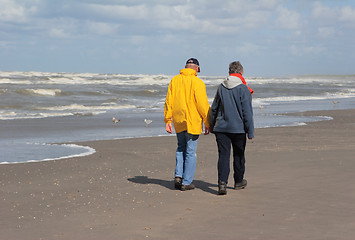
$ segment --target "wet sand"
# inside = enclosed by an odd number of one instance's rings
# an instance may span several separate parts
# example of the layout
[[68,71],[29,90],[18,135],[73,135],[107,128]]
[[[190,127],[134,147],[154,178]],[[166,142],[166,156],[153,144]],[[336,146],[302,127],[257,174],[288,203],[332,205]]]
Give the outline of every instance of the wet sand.
[[237,191],[230,188],[233,184],[232,175],[226,196],[217,196],[217,150],[213,134],[206,136],[201,135],[197,152],[198,156],[195,180],[196,189],[184,192],[173,189],[173,176],[175,161],[176,136],[89,142],[79,143],[96,149],[96,153],[86,157],[34,163],[0,165],[0,239],[12,240],[43,239],[187,239],[286,239],[290,240],[309,239],[355,239],[355,110],[328,111],[300,113],[298,114],[332,116],[335,120],[311,123],[305,126],[256,129],[256,138],[247,144],[246,178],[249,182],[246,189]]

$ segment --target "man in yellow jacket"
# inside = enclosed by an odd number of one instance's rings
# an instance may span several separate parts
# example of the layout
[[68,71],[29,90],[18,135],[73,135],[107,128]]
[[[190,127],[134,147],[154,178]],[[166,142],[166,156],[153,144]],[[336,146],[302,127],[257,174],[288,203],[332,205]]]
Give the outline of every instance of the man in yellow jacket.
[[197,77],[197,72],[200,72],[200,68],[198,60],[194,58],[190,58],[186,63],[185,69],[180,69],[180,74],[173,77],[169,85],[166,99],[164,112],[166,127],[166,131],[169,133],[173,133],[172,124],[173,123],[177,137],[178,146],[176,152],[175,185],[175,189],[186,190],[190,190],[196,188],[192,183],[196,168],[196,150],[199,136],[202,132],[203,122],[205,127],[205,135],[209,133],[209,124],[208,115],[210,107],[207,99],[206,88],[204,83],[201,79]]

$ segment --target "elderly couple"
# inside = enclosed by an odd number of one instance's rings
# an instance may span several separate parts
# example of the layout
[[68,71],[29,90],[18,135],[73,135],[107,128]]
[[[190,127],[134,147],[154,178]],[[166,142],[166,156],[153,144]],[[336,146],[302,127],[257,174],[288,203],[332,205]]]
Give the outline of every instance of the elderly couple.
[[208,103],[205,85],[201,79],[197,77],[197,72],[201,72],[198,59],[192,58],[186,61],[185,68],[180,70],[180,74],[172,78],[169,86],[165,103],[164,116],[165,116],[166,130],[169,134],[173,132],[172,126],[174,126],[177,137],[176,163],[175,174],[175,188],[183,191],[194,189],[193,179],[196,167],[196,150],[199,136],[202,132],[202,126],[204,123],[206,136],[210,131],[215,134],[218,150],[218,195],[225,195],[227,192],[227,186],[230,169],[230,159],[231,145],[233,149],[234,189],[242,189],[246,187],[247,182],[244,178],[245,166],[245,157],[246,137],[250,139],[254,138],[254,129],[252,103],[252,98],[253,90],[247,86],[243,76],[243,68],[239,61],[230,63],[229,68],[229,75],[219,86],[211,108]]

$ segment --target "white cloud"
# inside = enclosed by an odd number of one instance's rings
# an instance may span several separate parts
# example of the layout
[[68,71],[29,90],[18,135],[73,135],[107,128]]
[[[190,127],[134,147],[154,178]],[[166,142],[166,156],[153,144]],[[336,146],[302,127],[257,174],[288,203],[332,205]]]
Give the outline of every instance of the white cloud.
[[261,8],[265,8],[272,9],[276,7],[278,5],[284,1],[281,0],[259,0],[258,3]]
[[190,10],[188,6],[181,6],[176,6],[171,7],[165,6],[158,6],[152,9],[151,10],[152,15],[149,16],[149,19],[145,19],[148,21],[154,22],[157,27],[161,27],[165,29],[170,29],[175,31],[178,30],[192,30],[196,29],[201,28],[202,21],[194,16],[194,14],[190,13]]
[[217,6],[218,7],[224,7],[229,10],[230,10],[230,13],[239,14],[240,14],[252,11],[263,10],[268,10],[266,11],[272,10],[285,1],[281,0],[252,0],[254,1],[246,0],[231,0],[223,1],[223,0],[219,3],[213,4],[214,9],[211,10],[218,10]]
[[[355,9],[354,9],[349,6],[344,6],[346,7],[341,8],[340,13],[340,17],[339,17],[341,21],[351,22],[351,23],[355,24]],[[353,26],[355,26],[354,24]]]
[[133,44],[138,45],[143,44],[146,40],[147,38],[145,36],[141,35],[134,35],[133,37],[132,35],[130,39]]
[[[258,27],[269,20],[271,13],[262,9],[267,5],[267,9],[271,8],[275,3],[280,2],[275,0],[268,4],[265,0],[253,2],[249,2],[245,0],[229,1],[207,3],[201,1],[185,2],[181,2],[173,4],[169,2],[165,5],[161,4],[154,5],[150,4],[129,5],[113,5],[91,4],[87,5],[88,9],[94,14],[93,18],[99,17],[104,21],[113,21],[120,24],[131,25],[129,24],[141,25],[145,24],[148,28],[153,30],[158,29],[162,29],[175,32],[180,30],[199,33],[210,34],[229,34],[243,29],[245,30]],[[244,11],[249,8],[251,11]]]
[[261,47],[255,44],[251,43],[244,43],[242,44],[241,45],[241,46],[236,47],[237,52],[241,54],[244,54],[245,55],[258,53],[260,51]]
[[0,41],[0,47],[4,49],[8,47],[9,43],[5,41]]
[[89,21],[87,24],[88,29],[93,33],[95,34],[106,35],[110,35],[115,34],[120,25],[118,24],[114,24],[102,22],[95,22]]
[[320,45],[313,46],[297,45],[292,45],[290,48],[291,54],[292,54],[296,56],[304,56],[304,57],[312,55],[317,55],[327,50],[322,46]]
[[320,27],[319,29],[318,27],[318,32],[321,37],[330,37],[335,35],[336,34],[336,30],[332,27]]
[[317,19],[334,19],[336,16],[336,12],[335,14],[334,9],[331,8],[322,4],[321,2],[316,2],[313,6],[312,12],[312,16]]
[[67,35],[64,29],[57,28],[53,28],[49,30],[49,34],[51,37],[58,38],[66,38],[68,37],[68,33]]
[[355,9],[350,6],[344,6],[340,7],[340,6],[335,7],[331,7],[323,5],[321,2],[317,2],[316,4],[315,2],[312,12],[312,16],[317,19],[321,20],[326,21],[326,24],[333,24],[340,21],[343,22],[349,22],[353,24],[355,24]]
[[277,9],[277,13],[278,15],[276,21],[277,26],[282,28],[289,29],[297,29],[301,26],[300,19],[300,15],[298,12],[290,10],[284,7],[280,6]]
[[78,20],[69,18],[53,18],[55,19],[50,19],[45,22],[44,24],[41,20],[38,24],[37,28],[42,29],[52,37],[55,38],[63,38],[74,39],[81,35],[82,35],[80,23]]
[[257,28],[266,24],[270,21],[270,17],[272,13],[271,13],[267,11],[262,11],[258,10],[260,11],[254,11],[246,13],[246,15],[241,19],[242,21],[241,28],[246,28],[248,29],[253,28]]
[[147,19],[147,15],[148,17],[150,12],[147,6],[143,5],[125,6],[127,5],[109,5],[93,4],[89,4],[87,5],[90,10],[98,15],[108,18],[115,19],[123,19],[134,20]]
[[10,22],[21,23],[25,22],[28,18],[29,15],[34,13],[35,11],[36,13],[36,9],[34,6],[28,7],[27,8],[24,6],[18,3],[14,0],[0,0],[0,22]]

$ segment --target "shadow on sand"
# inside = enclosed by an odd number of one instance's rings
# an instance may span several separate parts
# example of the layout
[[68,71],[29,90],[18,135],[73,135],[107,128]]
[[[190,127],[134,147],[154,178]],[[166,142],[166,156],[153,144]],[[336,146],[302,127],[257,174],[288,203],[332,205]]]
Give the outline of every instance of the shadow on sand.
[[[140,184],[154,184],[162,186],[167,188],[171,190],[175,190],[174,185],[174,180],[170,181],[159,179],[150,178],[146,176],[136,176],[133,178],[128,178],[128,181]],[[212,184],[201,180],[194,180],[193,182],[197,189],[200,189],[206,192],[213,194],[218,194],[217,190],[216,189],[218,186],[216,184]]]

